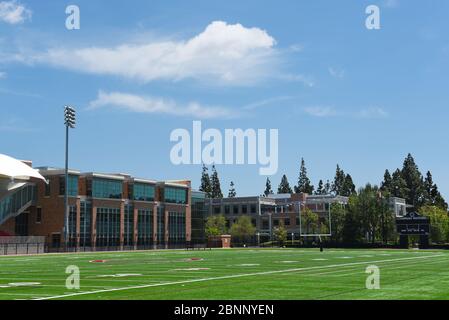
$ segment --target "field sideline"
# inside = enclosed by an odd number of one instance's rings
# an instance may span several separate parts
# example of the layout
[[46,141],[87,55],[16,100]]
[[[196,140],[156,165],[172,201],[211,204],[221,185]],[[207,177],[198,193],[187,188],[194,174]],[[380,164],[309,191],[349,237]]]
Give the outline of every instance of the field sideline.
[[[110,300],[128,299],[168,300],[177,299],[196,300],[215,299],[257,300],[264,299],[272,300],[323,299],[337,300],[372,299],[449,299],[449,252],[444,251],[388,250],[343,250],[329,249],[322,253],[315,249],[241,249],[202,251],[172,251],[107,252],[24,256],[0,256],[0,300],[49,300],[53,299]],[[365,283],[368,275],[364,271],[371,265],[379,266],[381,274],[379,290],[366,290]],[[65,286],[67,277],[66,268],[72,265],[80,267],[80,290],[68,290]]]

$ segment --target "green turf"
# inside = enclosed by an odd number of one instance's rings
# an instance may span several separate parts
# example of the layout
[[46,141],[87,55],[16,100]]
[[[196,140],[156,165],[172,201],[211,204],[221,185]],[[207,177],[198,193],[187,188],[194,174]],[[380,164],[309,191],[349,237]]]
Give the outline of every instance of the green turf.
[[[449,299],[449,252],[441,251],[348,250],[327,250],[322,254],[316,249],[247,249],[241,250],[185,251],[165,251],[90,253],[9,257],[0,256],[0,300],[49,298],[58,299],[151,299],[160,300],[183,299],[201,300],[206,299],[243,299],[248,300],[271,299],[291,300],[304,299]],[[381,290],[367,290],[365,284],[367,276],[366,267],[374,264],[381,269]],[[77,265],[81,272],[81,290],[68,290],[65,286],[67,276],[65,272],[68,265]],[[9,283],[39,282],[34,286],[10,287]],[[95,259],[104,259],[107,263],[90,263]],[[124,277],[110,277],[118,274],[129,274]],[[193,258],[202,260],[189,260]]]

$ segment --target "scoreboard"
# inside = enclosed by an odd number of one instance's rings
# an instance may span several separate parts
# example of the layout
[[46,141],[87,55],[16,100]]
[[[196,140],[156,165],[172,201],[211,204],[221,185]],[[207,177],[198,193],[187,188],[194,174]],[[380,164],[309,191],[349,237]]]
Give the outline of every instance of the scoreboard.
[[430,235],[430,220],[428,217],[424,217],[416,213],[408,213],[405,217],[397,218],[396,220],[397,232],[401,235]]

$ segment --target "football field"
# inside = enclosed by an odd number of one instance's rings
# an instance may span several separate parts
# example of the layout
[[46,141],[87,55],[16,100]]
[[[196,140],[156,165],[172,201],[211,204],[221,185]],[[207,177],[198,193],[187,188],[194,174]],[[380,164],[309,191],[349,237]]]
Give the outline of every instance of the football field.
[[[317,249],[240,249],[201,251],[174,251],[106,252],[67,254],[55,254],[31,256],[0,256],[0,300],[47,300],[70,299],[93,300],[170,300],[174,299],[189,300],[227,300],[267,300],[329,299],[333,300],[376,299],[449,299],[449,252],[444,251],[392,250],[344,250],[328,249],[322,253]],[[370,266],[377,266],[380,271],[380,290],[369,290],[365,287],[368,275],[365,270]],[[70,275],[65,272],[69,265],[80,269],[80,289],[70,289],[66,288],[66,280]]]

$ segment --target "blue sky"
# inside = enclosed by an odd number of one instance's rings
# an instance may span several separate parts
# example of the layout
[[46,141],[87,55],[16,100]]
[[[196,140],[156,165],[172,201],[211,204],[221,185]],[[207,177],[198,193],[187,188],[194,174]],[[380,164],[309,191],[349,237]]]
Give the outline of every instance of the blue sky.
[[[0,1],[0,152],[19,158],[33,160],[35,165],[64,166],[63,106],[68,103],[78,109],[78,125],[71,138],[71,167],[84,171],[123,172],[151,179],[191,179],[198,188],[201,166],[174,166],[170,161],[170,131],[179,128],[191,129],[193,120],[202,120],[204,128],[279,129],[279,172],[270,179],[276,188],[283,173],[287,174],[292,185],[296,183],[300,158],[305,157],[312,183],[333,178],[337,162],[352,176],[359,187],[367,182],[380,183],[385,169],[393,170],[400,166],[407,153],[412,152],[422,172],[430,170],[444,195],[449,198],[448,142],[449,92],[449,3],[445,1],[390,0],[366,1],[172,1],[91,1]],[[260,176],[256,165],[218,166],[223,191],[227,192],[230,181],[234,180],[238,195],[262,194],[266,177]],[[70,4],[78,4],[81,14],[81,30],[65,29],[65,7]],[[370,4],[379,5],[381,12],[381,30],[365,29],[365,9]]]

